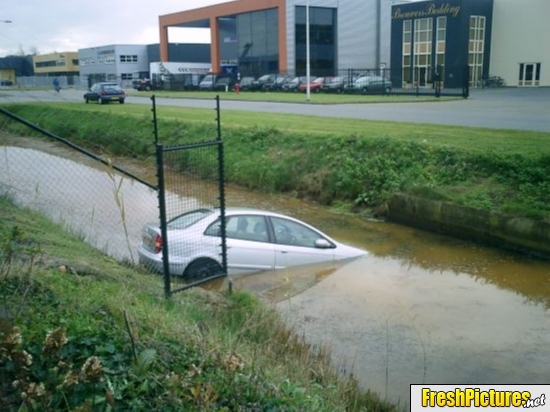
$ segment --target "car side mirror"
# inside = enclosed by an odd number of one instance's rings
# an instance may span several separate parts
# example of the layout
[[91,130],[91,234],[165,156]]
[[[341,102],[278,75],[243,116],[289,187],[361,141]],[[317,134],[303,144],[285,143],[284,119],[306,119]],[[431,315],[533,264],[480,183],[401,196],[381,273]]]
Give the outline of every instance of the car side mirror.
[[315,248],[324,249],[332,248],[332,244],[325,239],[321,238],[315,241]]

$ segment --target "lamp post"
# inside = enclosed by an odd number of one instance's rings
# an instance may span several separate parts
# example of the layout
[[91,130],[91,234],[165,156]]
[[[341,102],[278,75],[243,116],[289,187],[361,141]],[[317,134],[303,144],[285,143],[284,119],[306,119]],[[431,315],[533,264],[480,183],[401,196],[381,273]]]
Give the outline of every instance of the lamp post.
[[309,0],[306,0],[306,99],[309,103],[310,99],[310,33],[309,10]]

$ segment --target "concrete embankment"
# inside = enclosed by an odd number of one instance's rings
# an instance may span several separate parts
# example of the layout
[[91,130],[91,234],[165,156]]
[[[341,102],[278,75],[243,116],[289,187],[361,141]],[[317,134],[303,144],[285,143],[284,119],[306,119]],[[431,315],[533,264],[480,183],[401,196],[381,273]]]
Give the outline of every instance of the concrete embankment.
[[392,221],[465,239],[477,241],[499,247],[530,254],[550,260],[550,223],[527,218],[509,216],[499,213],[451,204],[446,202],[433,200],[402,194],[397,194],[390,199],[388,206],[388,218]]

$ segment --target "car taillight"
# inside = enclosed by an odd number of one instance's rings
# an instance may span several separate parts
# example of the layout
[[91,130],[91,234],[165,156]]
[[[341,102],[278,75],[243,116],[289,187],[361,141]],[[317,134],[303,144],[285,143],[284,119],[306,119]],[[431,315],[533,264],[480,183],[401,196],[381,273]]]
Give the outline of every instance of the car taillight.
[[162,238],[160,235],[156,235],[155,241],[154,244],[154,253],[159,253],[162,249]]

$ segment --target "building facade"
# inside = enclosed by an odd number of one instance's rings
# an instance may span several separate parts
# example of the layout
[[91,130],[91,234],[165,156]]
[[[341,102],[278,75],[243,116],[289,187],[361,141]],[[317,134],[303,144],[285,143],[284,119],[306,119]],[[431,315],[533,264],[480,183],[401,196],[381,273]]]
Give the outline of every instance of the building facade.
[[75,76],[79,74],[79,69],[78,52],[63,52],[61,53],[54,53],[38,55],[33,56],[32,60],[33,60],[34,71],[35,75],[50,76],[52,77],[57,76]]
[[491,75],[501,76],[508,86],[530,87],[545,86],[550,86],[550,30],[547,19],[550,14],[550,0],[495,0],[494,9],[494,24],[491,49],[490,68]]
[[[173,57],[169,49],[168,27],[196,27],[211,28],[211,60],[213,71],[222,73],[225,66],[237,66],[242,75],[257,75],[276,72],[300,75],[306,74],[306,0],[240,0],[192,10],[160,16],[160,56],[162,61],[172,61]],[[309,0],[310,53],[310,66],[312,75],[332,75],[339,71],[355,68],[372,68],[389,64],[390,48],[391,3],[380,0],[348,0],[344,3],[337,0]]]
[[17,84],[17,77],[31,76],[34,74],[32,56],[7,56],[0,59],[0,77],[4,82],[7,80],[13,84]]
[[[545,19],[550,13],[550,0],[430,0],[426,1],[390,0],[309,0],[310,50],[311,75],[333,75],[349,69],[376,69],[391,79],[394,87],[410,88],[433,87],[435,82],[443,87],[459,87],[466,84],[472,87],[482,87],[491,76],[501,76],[507,86],[550,86],[550,32],[547,28]],[[225,66],[237,67],[242,74],[257,75],[275,72],[304,75],[306,71],[306,0],[238,0],[232,2],[161,16],[159,20],[161,61],[173,61],[174,55],[169,46],[168,27],[201,27],[210,29],[212,42],[210,52],[213,71],[222,73]]]
[[481,85],[483,79],[488,77],[491,48],[491,37],[493,21],[493,0],[435,0],[393,5],[392,10],[391,63],[393,83],[405,88],[433,87],[434,81],[440,81],[444,87],[459,87],[469,79],[470,86],[476,87]]
[[106,81],[115,81],[124,86],[130,86],[135,73],[147,73],[149,69],[149,63],[147,49],[147,45],[109,45],[104,46],[79,49],[78,54],[81,82],[86,82],[89,86],[95,82]]

